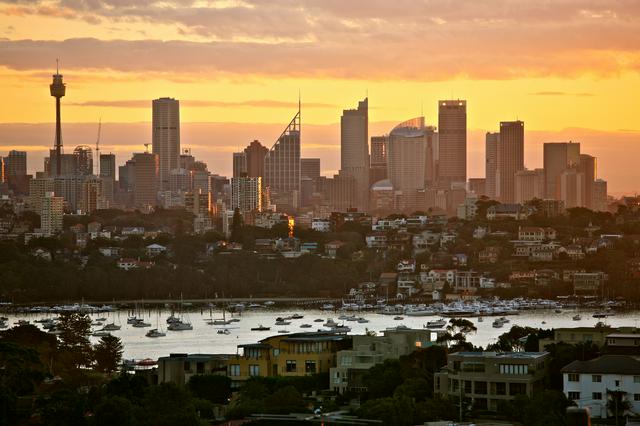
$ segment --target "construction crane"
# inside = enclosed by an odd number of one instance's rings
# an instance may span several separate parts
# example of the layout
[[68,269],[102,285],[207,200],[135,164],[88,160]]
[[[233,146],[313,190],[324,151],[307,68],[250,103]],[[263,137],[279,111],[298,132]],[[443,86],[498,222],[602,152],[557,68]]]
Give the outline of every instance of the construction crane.
[[96,176],[100,176],[100,151],[99,146],[101,134],[101,118],[100,116],[97,134],[96,145],[96,150],[95,148],[96,156]]

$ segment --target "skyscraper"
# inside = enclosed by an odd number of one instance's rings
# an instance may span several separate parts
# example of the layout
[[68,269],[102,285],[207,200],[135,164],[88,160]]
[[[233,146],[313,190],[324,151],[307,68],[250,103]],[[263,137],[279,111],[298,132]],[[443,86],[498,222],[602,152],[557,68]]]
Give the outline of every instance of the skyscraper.
[[439,103],[438,126],[439,135],[438,170],[438,186],[445,189],[450,189],[453,183],[466,183],[466,147],[467,143],[466,104],[466,100],[441,100]]
[[399,124],[390,132],[387,148],[387,155],[388,177],[396,191],[401,191],[398,208],[404,210],[416,208],[415,202],[417,191],[424,189],[425,184],[426,156],[426,146],[424,117],[418,117]]
[[558,199],[564,202],[565,208],[568,209],[576,207],[585,207],[585,175],[576,168],[568,168],[561,173],[559,177],[556,189],[558,193]]
[[146,152],[144,153],[133,153],[133,172],[134,180],[133,184],[134,200],[134,206],[146,208],[150,206],[155,206],[157,202],[159,167],[160,164],[159,155]]
[[172,98],[160,98],[152,101],[152,152],[158,156],[159,160],[159,190],[169,190],[170,171],[179,167],[180,145],[180,132],[179,101]]
[[4,158],[5,176],[7,182],[10,190],[17,194],[26,194],[28,190],[27,161],[27,151],[21,151],[11,150],[6,158]]
[[607,181],[600,179],[596,179],[593,186],[593,201],[594,207],[592,208],[596,211],[607,211],[608,209]]
[[231,207],[234,211],[237,207],[241,213],[255,211],[259,212],[262,211],[262,177],[254,177],[242,176],[240,177],[235,177],[231,179]]
[[387,179],[388,174],[387,169],[387,152],[388,136],[375,136],[371,137],[370,175],[370,182],[372,186],[376,182]]
[[64,201],[62,197],[55,196],[54,192],[47,192],[41,200],[41,208],[39,212],[40,216],[41,224],[40,226],[42,231],[45,235],[53,235],[63,230],[63,203]]
[[73,154],[75,158],[76,167],[76,172],[81,175],[89,175],[93,174],[93,153],[91,147],[86,145],[79,145],[74,149]]
[[301,180],[300,157],[301,134],[300,109],[299,110],[271,148],[265,157],[264,181],[263,185],[269,189],[271,196],[279,211],[285,210],[294,211],[300,206],[300,188]]
[[535,198],[542,199],[544,196],[544,169],[538,169],[532,170],[522,169],[524,170],[517,171],[514,176],[514,198],[513,202],[522,204]]
[[485,158],[486,156],[485,165],[486,187],[487,198],[488,197],[492,199],[497,199],[498,196],[497,191],[497,173],[498,151],[500,137],[500,133],[493,133],[487,132],[485,139]]
[[232,159],[232,177],[239,177],[247,173],[247,169],[246,156],[244,152],[234,152]]
[[356,190],[354,203],[356,207],[361,211],[366,210],[368,206],[369,182],[369,171],[368,120],[368,98],[363,99],[365,100],[358,102],[358,109],[344,110],[341,119],[341,164],[340,175],[353,176],[355,180]]
[[524,169],[524,123],[521,121],[513,121],[511,122],[500,122],[500,141],[498,146],[497,167],[497,181],[499,200],[504,203],[515,203],[515,173]]
[[301,158],[301,178],[308,178],[314,180],[320,177],[320,158]]
[[580,159],[580,143],[567,142],[560,142],[556,143],[545,143],[543,147],[543,157],[545,176],[545,198],[554,199],[561,199],[558,190],[558,184],[561,174],[568,168],[578,167]]
[[590,209],[595,209],[593,201],[594,182],[596,181],[597,165],[596,158],[587,154],[580,154],[579,161],[579,171],[583,173],[585,181],[584,192],[585,190],[584,199],[585,208],[586,207]]
[[100,154],[99,163],[100,169],[99,174],[102,181],[102,192],[103,196],[110,206],[114,204],[114,195],[116,176],[116,163],[114,154],[108,153],[110,154]]
[[50,95],[56,98],[56,122],[55,143],[54,148],[55,156],[50,158],[55,165],[56,175],[60,175],[62,169],[61,165],[62,145],[61,122],[61,106],[60,102],[61,98],[65,96],[66,92],[66,86],[63,82],[63,76],[59,72],[58,65],[56,69],[56,74],[53,75],[53,80],[50,86]]
[[244,150],[245,164],[245,170],[248,177],[260,177],[264,176],[264,158],[269,150],[257,140],[253,140]]

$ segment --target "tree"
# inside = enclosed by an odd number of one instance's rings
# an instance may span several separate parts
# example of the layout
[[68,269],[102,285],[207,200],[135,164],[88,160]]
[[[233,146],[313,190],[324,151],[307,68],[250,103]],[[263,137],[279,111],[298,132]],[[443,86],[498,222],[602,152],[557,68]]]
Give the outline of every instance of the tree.
[[474,346],[466,341],[466,336],[471,333],[477,331],[477,327],[469,320],[462,318],[453,318],[449,320],[449,324],[446,328],[446,332],[439,336],[438,337],[437,342],[441,343],[445,343],[450,346],[450,349],[454,351],[461,350],[472,350]]
[[95,422],[96,426],[108,426],[113,425],[132,426],[138,424],[135,415],[135,407],[128,399],[117,396],[110,396],[102,399],[99,404],[95,407]]
[[94,352],[94,356],[96,363],[97,370],[105,373],[110,374],[116,371],[121,363],[123,351],[123,346],[120,338],[112,335],[102,336],[99,342],[95,345]]
[[360,418],[381,420],[385,426],[406,426],[413,425],[415,407],[411,399],[404,397],[399,398],[382,398],[369,400],[363,404],[357,412]]
[[403,383],[402,370],[399,360],[389,359],[380,364],[376,365],[369,369],[363,377],[363,383],[367,388],[367,396],[372,399],[388,397],[392,396],[396,388]]
[[164,425],[199,426],[203,424],[198,418],[193,402],[186,390],[183,389],[172,383],[164,383],[162,384],[148,388],[143,401],[143,407],[145,415],[143,424],[163,426]]
[[91,320],[87,315],[74,312],[63,312],[60,315],[57,327],[60,332],[61,349],[64,353],[64,358],[72,367],[76,368],[89,365],[92,358],[92,349],[88,338],[90,331]]
[[216,404],[227,404],[231,396],[231,380],[229,377],[220,375],[196,375],[191,377],[187,385],[188,388],[193,395],[199,398],[205,399]]

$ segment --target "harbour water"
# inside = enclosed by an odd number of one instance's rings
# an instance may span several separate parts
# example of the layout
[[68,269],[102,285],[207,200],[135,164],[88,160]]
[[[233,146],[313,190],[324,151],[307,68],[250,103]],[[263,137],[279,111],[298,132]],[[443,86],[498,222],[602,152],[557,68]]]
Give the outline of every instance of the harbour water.
[[[305,310],[289,308],[266,308],[233,314],[226,313],[226,319],[236,318],[240,320],[226,326],[210,325],[206,322],[224,317],[222,311],[205,309],[184,313],[184,321],[192,324],[194,330],[168,331],[166,319],[172,312],[165,309],[147,309],[140,316],[152,327],[136,328],[126,322],[131,311],[121,310],[91,314],[92,319],[103,317],[107,319],[103,324],[114,323],[122,328],[111,333],[121,338],[124,345],[124,357],[128,359],[156,358],[174,353],[236,353],[238,344],[254,343],[285,329],[291,333],[308,331],[325,330],[323,323],[329,318],[352,329],[348,334],[364,334],[367,330],[379,332],[387,328],[403,325],[412,328],[421,328],[429,321],[438,320],[440,316],[409,316],[400,314],[403,320],[395,320],[393,315],[383,315],[372,311],[350,312],[313,309]],[[606,318],[593,318],[594,310],[582,310],[568,309],[557,312],[552,309],[522,310],[518,315],[506,316],[511,321],[500,328],[493,328],[493,317],[484,317],[482,323],[475,317],[466,318],[475,324],[479,331],[468,336],[468,340],[475,345],[485,346],[496,341],[499,335],[506,332],[514,325],[547,328],[593,326],[599,321],[614,327],[622,326],[638,327],[640,318],[640,311],[622,311]],[[5,314],[8,319],[7,324],[11,326],[20,319],[32,322],[38,319],[58,316],[54,314],[31,313],[27,314]],[[296,313],[304,316],[300,319],[291,319],[291,325],[275,326],[276,317],[288,317]],[[166,333],[166,337],[150,338],[144,335],[151,328],[157,328]],[[366,319],[367,323],[337,319],[342,314],[352,315]],[[269,331],[251,331],[251,328],[261,326],[270,327]],[[227,328],[230,334],[217,334],[220,328]],[[577,313],[582,317],[578,322],[572,319]],[[310,324],[312,328],[301,328],[301,324]],[[99,337],[90,337],[93,342],[98,341]],[[324,322],[313,322],[321,318]]]

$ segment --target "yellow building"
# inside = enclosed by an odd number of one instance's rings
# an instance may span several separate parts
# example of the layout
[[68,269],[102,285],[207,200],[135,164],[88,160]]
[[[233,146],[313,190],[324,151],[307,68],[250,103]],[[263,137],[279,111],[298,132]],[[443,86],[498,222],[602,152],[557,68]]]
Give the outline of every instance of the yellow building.
[[351,337],[345,335],[328,332],[310,332],[271,336],[258,342],[259,343],[239,345],[239,354],[227,359],[227,375],[236,383],[254,376],[270,377],[279,376],[302,376],[320,373],[328,373],[330,368],[336,366],[336,353],[340,350],[351,348]]

